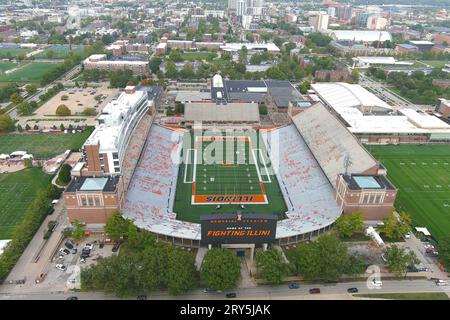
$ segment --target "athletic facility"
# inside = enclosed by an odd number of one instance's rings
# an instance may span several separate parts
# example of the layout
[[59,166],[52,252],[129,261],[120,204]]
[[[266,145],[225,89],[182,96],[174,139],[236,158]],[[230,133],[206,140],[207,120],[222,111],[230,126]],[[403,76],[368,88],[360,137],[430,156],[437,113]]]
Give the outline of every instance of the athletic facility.
[[396,186],[399,190],[396,202],[396,208],[401,211],[405,211],[411,215],[414,225],[427,227],[437,240],[448,234],[450,227],[450,148],[446,145],[407,145],[385,146],[372,146],[370,145],[365,147],[379,160],[385,165],[388,170],[388,177]]
[[287,208],[285,204],[276,178],[271,167],[271,162],[260,135],[256,130],[251,133],[237,131],[206,133],[196,133],[189,131],[183,137],[183,146],[181,154],[181,162],[178,175],[176,195],[174,209],[178,219],[199,223],[201,214],[216,214],[238,212],[248,212],[264,214],[277,214],[281,219]]
[[260,148],[254,148],[250,136],[204,136],[195,138],[195,148],[187,150],[184,160],[185,164],[184,171],[184,183],[192,183],[192,204],[234,204],[238,203],[259,204],[267,204],[267,198],[264,183],[271,183],[269,172],[266,163],[268,159],[264,159],[263,152]]
[[[261,131],[256,135],[244,134],[236,132],[230,137],[223,133],[217,135],[203,134],[197,137],[186,130],[174,130],[154,124],[150,128],[146,142],[130,181],[123,205],[121,209],[125,218],[131,219],[138,227],[146,229],[156,234],[163,240],[186,246],[199,247],[201,238],[200,217],[204,215],[238,213],[275,214],[279,217],[276,228],[276,243],[284,245],[307,239],[329,229],[341,212],[335,201],[332,186],[296,127],[292,125],[269,131]],[[228,141],[233,147],[222,145]],[[234,162],[229,159],[234,156]]]

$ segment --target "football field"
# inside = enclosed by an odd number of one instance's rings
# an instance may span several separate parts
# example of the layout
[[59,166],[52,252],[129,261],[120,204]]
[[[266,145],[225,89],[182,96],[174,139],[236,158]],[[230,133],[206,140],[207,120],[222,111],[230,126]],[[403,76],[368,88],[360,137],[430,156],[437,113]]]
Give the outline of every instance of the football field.
[[450,146],[446,145],[401,145],[399,146],[365,146],[378,160],[380,160],[388,170],[388,177],[399,190],[395,204],[398,211],[404,211],[410,214],[413,219],[414,226],[426,226],[437,240],[443,236],[450,233]]
[[262,143],[252,140],[252,136],[238,135],[233,137],[217,136],[208,136],[196,137],[191,147],[182,149],[182,161],[180,165],[174,209],[180,220],[197,221],[201,214],[232,213],[238,211],[242,212],[280,214],[284,213],[286,209],[276,178],[270,170],[270,160]]

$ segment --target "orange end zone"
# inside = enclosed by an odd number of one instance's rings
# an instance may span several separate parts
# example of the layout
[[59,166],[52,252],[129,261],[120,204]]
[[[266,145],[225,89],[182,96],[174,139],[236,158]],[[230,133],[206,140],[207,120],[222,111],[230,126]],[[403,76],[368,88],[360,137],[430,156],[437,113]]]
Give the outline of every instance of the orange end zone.
[[261,204],[266,204],[267,202],[266,196],[261,194],[255,195],[249,194],[251,195],[193,195],[193,204],[238,204],[242,203]]

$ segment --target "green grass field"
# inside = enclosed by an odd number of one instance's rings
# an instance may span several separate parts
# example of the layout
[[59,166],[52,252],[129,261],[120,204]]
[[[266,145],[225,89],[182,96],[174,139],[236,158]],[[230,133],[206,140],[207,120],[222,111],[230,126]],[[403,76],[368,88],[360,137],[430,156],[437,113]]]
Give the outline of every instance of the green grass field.
[[434,237],[438,240],[449,233],[450,229],[450,146],[446,145],[402,145],[398,146],[365,146],[378,160],[380,160],[388,170],[388,177],[399,190],[395,205],[397,210],[409,213],[413,219],[414,226],[424,226],[428,228]]
[[355,294],[354,297],[360,297],[380,299],[406,300],[450,300],[446,293],[442,292],[437,293],[386,293],[364,294]]
[[48,52],[52,51],[53,53],[53,57],[52,55],[51,59],[64,59],[64,58],[67,54],[68,53],[72,51],[73,52],[81,53],[83,52],[83,48],[82,46],[78,47],[75,47],[71,50],[69,50],[68,46],[66,47],[58,46],[58,48],[53,48],[51,47],[35,55],[34,56],[35,59],[48,59]]
[[182,58],[185,60],[190,61],[194,61],[199,60],[197,61],[205,60],[209,57],[214,58],[218,55],[217,54],[210,52],[185,52],[182,54]]
[[19,48],[0,48],[0,57],[7,58],[8,57],[14,58],[20,55],[21,54],[26,54],[33,51],[31,49]]
[[13,173],[0,174],[0,239],[9,239],[11,236],[15,226],[21,221],[28,207],[34,199],[38,191],[43,189],[49,185],[51,180],[51,176],[46,174],[40,168],[32,168]]
[[[182,154],[184,161],[180,166],[176,192],[174,210],[177,214],[177,219],[193,222],[199,222],[199,217],[204,214],[235,213],[239,211],[245,213],[276,214],[282,217],[287,208],[285,204],[276,177],[270,172],[270,160],[262,143],[258,144],[254,142],[257,147],[251,146],[249,142],[242,141],[228,145],[224,143],[219,145],[209,141],[202,143],[201,147],[197,145],[193,147],[183,149]],[[240,199],[231,201],[225,200],[214,203],[192,204],[193,186],[195,181],[194,193],[198,196],[211,196],[222,197],[231,196]],[[260,199],[267,195],[267,202],[255,204],[256,198]],[[221,207],[217,210],[216,205],[221,202]],[[245,209],[240,208],[241,201]]]
[[6,71],[11,69],[19,65],[17,64],[19,63],[7,62],[0,62],[0,75],[1,75]]
[[450,62],[446,60],[422,60],[420,61],[428,65],[429,65],[434,68],[443,68],[445,65],[446,64]]
[[17,71],[7,75],[0,76],[0,82],[39,82],[44,74],[50,70],[55,68],[60,64],[54,63],[29,63]]
[[35,158],[49,158],[55,156],[64,152],[68,149],[79,149],[89,136],[93,129],[94,128],[87,128],[83,133],[69,134],[8,134],[0,135],[0,153],[6,153],[8,154],[15,151],[26,151],[34,155]]

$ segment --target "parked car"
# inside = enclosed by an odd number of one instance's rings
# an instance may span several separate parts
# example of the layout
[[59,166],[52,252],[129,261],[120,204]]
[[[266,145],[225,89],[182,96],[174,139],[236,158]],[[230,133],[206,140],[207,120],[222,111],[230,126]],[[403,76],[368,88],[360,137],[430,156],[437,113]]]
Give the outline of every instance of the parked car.
[[407,271],[408,272],[419,272],[418,268],[417,268],[414,266],[408,266]]
[[75,296],[69,296],[69,297],[65,299],[67,300],[77,300],[79,299]]
[[289,289],[299,289],[300,287],[300,285],[296,283],[292,283],[288,285]]
[[72,249],[72,254],[76,254],[77,252],[77,248],[73,248],[75,249]]
[[68,249],[64,248],[60,248],[59,252],[63,254],[68,255],[70,254],[70,251]]
[[233,293],[228,293],[226,294],[226,298],[236,298],[237,294],[236,296],[236,293],[232,292]]
[[93,250],[94,246],[93,242],[92,244],[90,243],[86,243],[86,246],[85,244],[84,248],[88,248],[89,250]]
[[358,291],[359,290],[355,287],[351,287],[353,288],[348,288],[347,291],[349,293],[357,293]]
[[115,243],[112,249],[112,252],[117,252],[121,244],[121,242],[116,242],[118,243]]
[[383,255],[382,253],[381,258],[386,264],[388,262],[387,259],[386,260],[384,253]]
[[62,264],[56,264],[56,266],[55,266],[58,270],[65,271],[66,271],[67,267]]
[[137,295],[137,300],[147,300],[147,295],[139,295],[138,297]]
[[445,280],[439,279],[435,281],[436,285],[439,286],[445,286],[447,285],[447,281]]
[[71,243],[67,241],[66,243],[65,241],[65,244],[66,248],[71,249],[75,248],[74,247]]
[[55,209],[52,207],[51,207],[47,210],[47,214],[50,215],[52,215],[54,213]]
[[404,235],[404,239],[410,239],[411,238],[411,234],[409,233],[407,233]]
[[434,246],[428,243],[426,243],[425,245],[424,243],[424,247],[426,250],[430,249],[434,249]]
[[309,293],[312,294],[319,294],[321,292],[320,289],[321,288],[313,288],[309,290]]
[[420,267],[416,269],[419,271],[417,272],[428,272],[429,270],[429,268],[425,267]]

